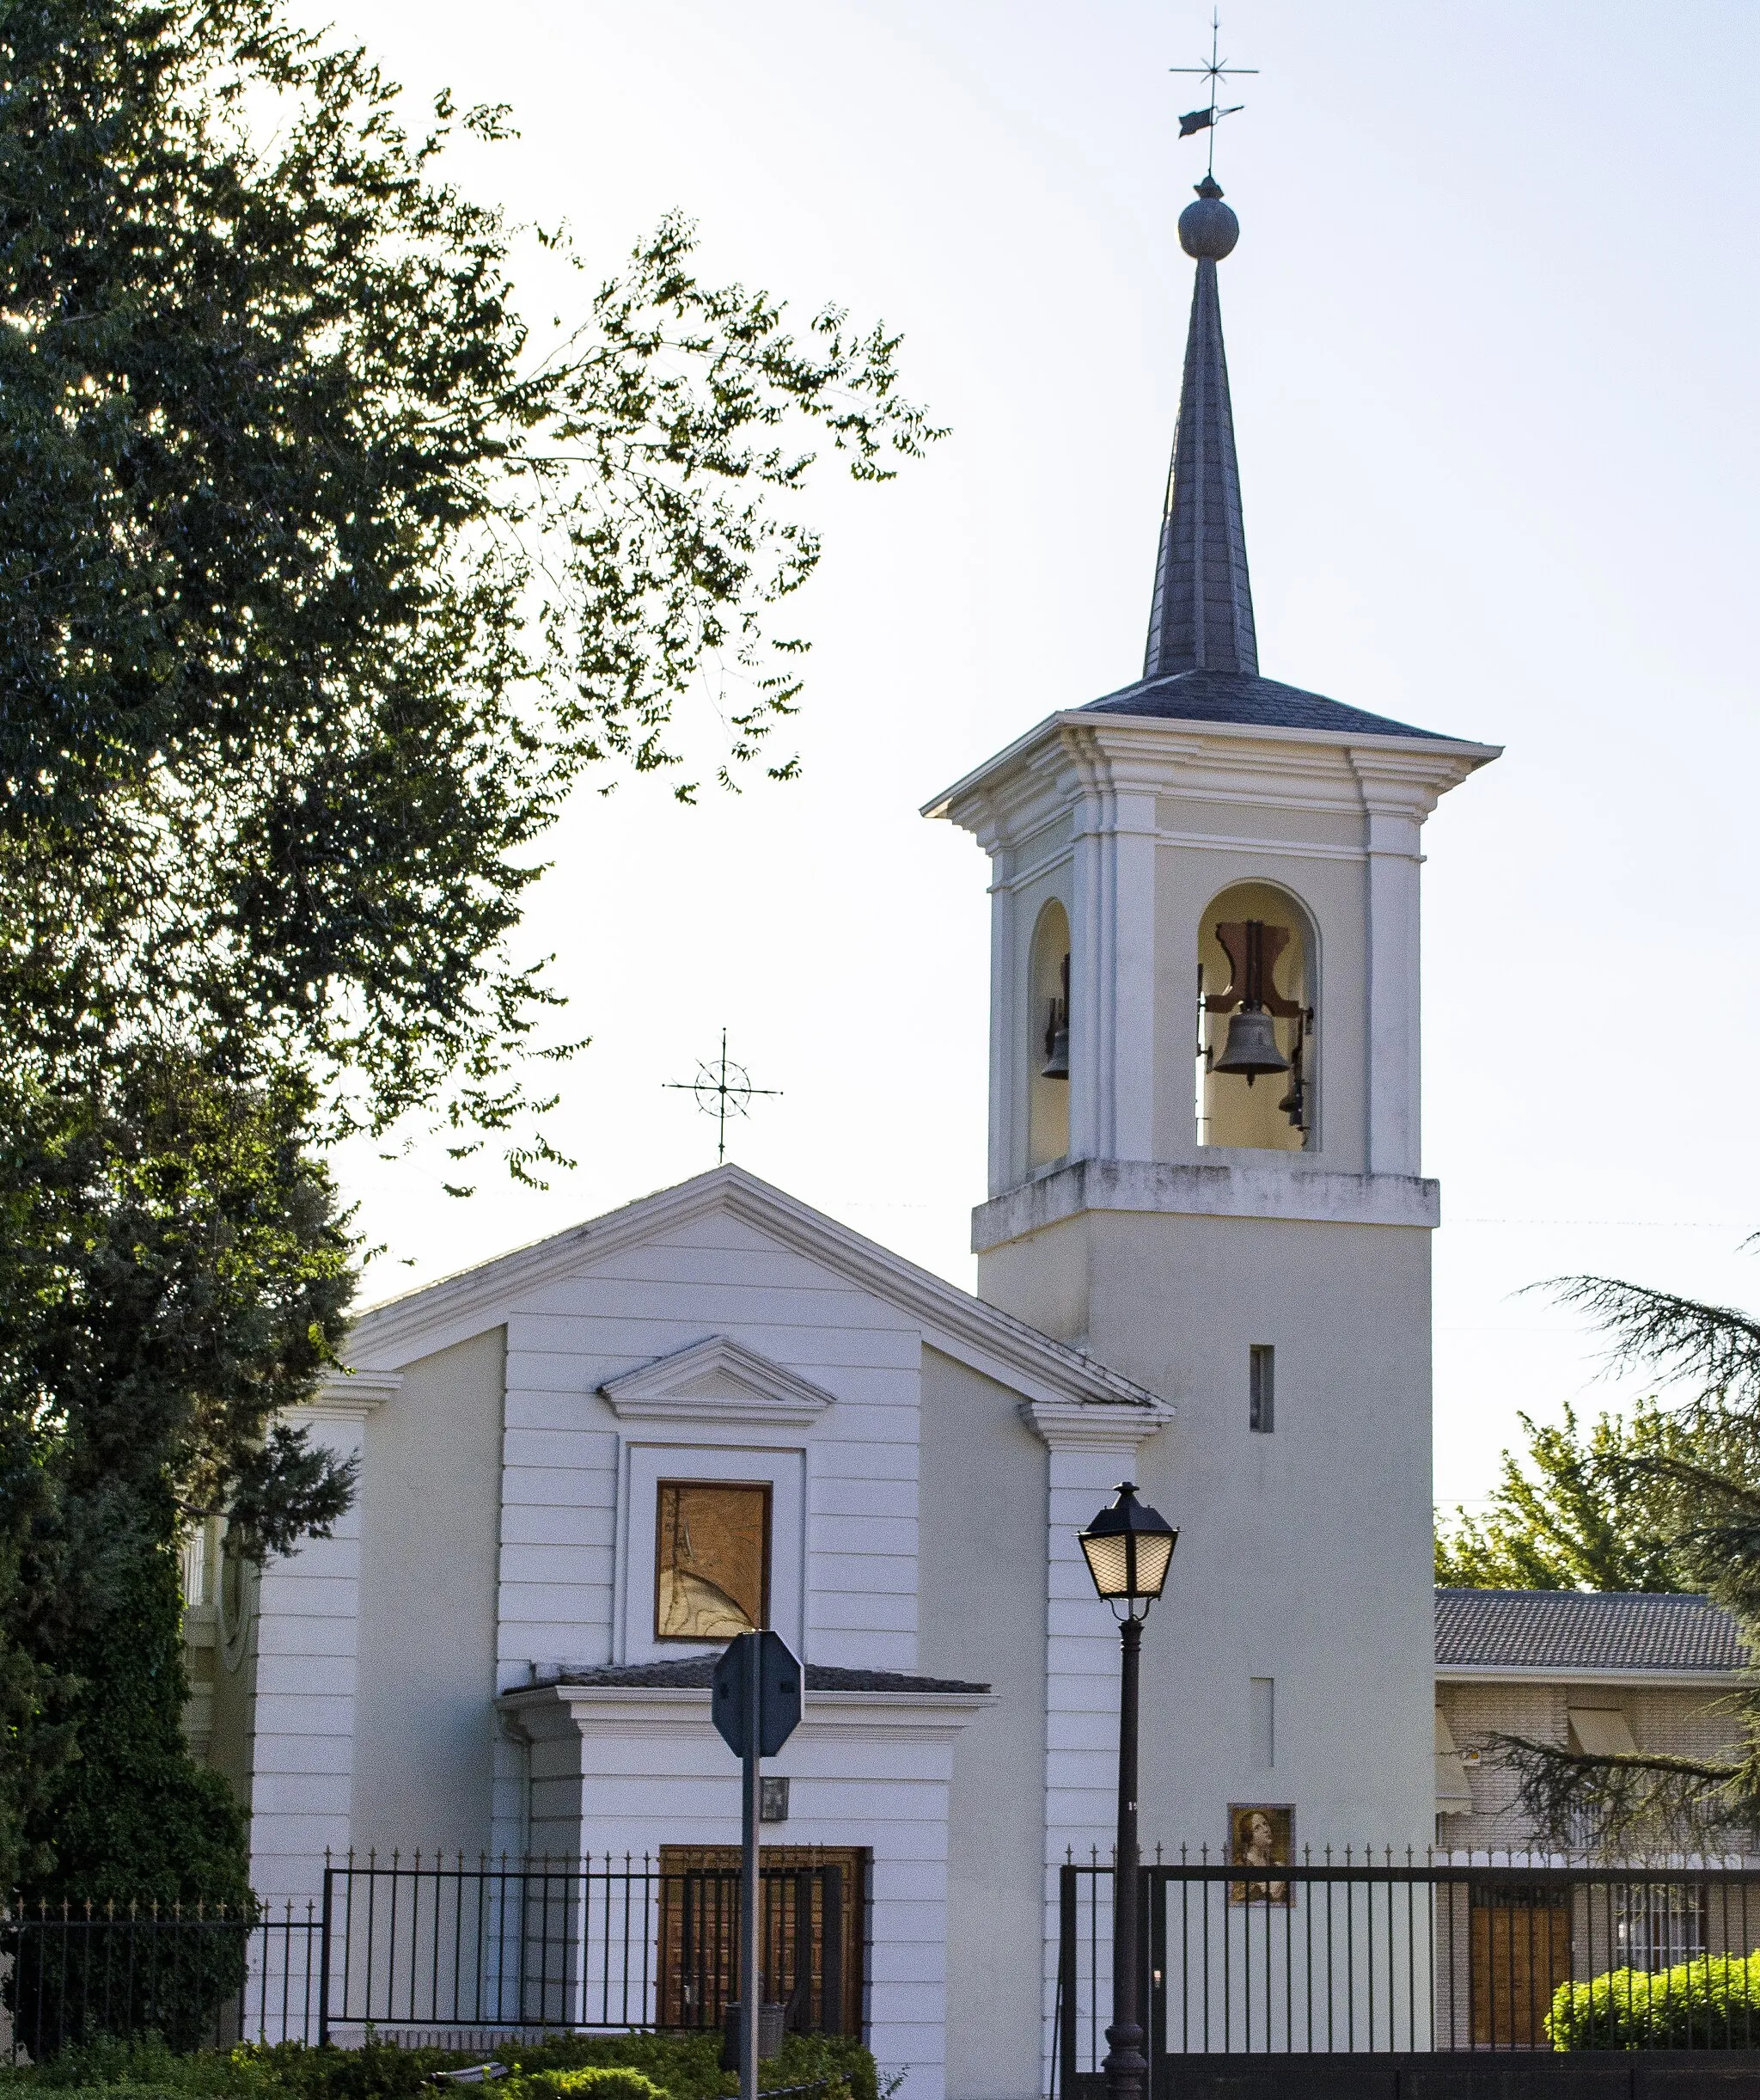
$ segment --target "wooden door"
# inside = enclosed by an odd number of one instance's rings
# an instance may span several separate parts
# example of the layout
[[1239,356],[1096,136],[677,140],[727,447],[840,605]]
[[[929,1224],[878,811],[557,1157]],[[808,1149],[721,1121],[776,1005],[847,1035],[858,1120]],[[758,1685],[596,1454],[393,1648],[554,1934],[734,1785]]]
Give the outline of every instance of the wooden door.
[[1555,1991],[1571,1975],[1571,1913],[1568,1905],[1516,1901],[1475,1907],[1471,1913],[1471,1987],[1473,2039],[1476,2046],[1549,2048],[1546,2022]]
[[[817,2030],[859,2037],[863,2034],[866,1895],[869,1853],[863,1848],[764,1845],[761,1852],[761,1956],[767,1993],[785,2002],[790,2030]],[[741,1866],[740,1847],[661,1847],[659,2020],[663,2026],[715,2029],[721,2026],[727,2004],[736,1997]]]

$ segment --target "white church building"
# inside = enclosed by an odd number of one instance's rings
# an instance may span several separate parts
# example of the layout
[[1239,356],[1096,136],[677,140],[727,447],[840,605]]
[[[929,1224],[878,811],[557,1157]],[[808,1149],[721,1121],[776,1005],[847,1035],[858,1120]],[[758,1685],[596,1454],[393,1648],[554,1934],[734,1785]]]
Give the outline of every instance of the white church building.
[[1086,1577],[1074,1536],[1127,1477],[1181,1530],[1171,1578],[1145,1637],[1141,1815],[1146,1842],[1222,1847],[1243,1806],[1274,1809],[1297,1846],[1427,1846],[1435,1834],[1429,1274],[1439,1196],[1420,1160],[1419,885],[1425,817],[1495,750],[1376,716],[1259,674],[1217,289],[1238,222],[1208,177],[1179,225],[1196,278],[1143,678],[1048,717],[926,805],[983,848],[993,901],[988,1196],[974,1214],[975,1297],[730,1165],[382,1306],[358,1319],[342,1377],[306,1413],[318,1437],[360,1460],[358,1503],[332,1538],[217,1583],[217,1602],[192,1614],[198,1733],[250,1808],[254,1885],[269,1900],[316,1895],[328,1852],[638,1857],[738,1841],[736,1766],[709,1723],[708,1664],[742,1626],[776,1627],[808,1665],[805,1718],[771,1768],[790,1783],[765,1840],[855,1862],[864,1919],[860,2017],[882,2064],[911,2067],[910,2100],[1025,2100],[1043,2091],[1055,1962],[1058,1863],[1109,1847],[1115,1815],[1118,1633]]

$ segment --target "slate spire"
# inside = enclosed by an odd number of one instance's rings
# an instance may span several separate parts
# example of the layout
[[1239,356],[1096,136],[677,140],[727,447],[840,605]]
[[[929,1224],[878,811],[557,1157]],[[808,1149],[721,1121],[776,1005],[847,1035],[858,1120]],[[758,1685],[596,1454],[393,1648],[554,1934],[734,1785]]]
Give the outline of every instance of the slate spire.
[[1144,674],[1150,680],[1200,669],[1256,677],[1258,664],[1233,426],[1218,297],[1217,266],[1236,246],[1239,223],[1213,176],[1207,174],[1177,223],[1181,245],[1197,262],[1180,406],[1160,537]]

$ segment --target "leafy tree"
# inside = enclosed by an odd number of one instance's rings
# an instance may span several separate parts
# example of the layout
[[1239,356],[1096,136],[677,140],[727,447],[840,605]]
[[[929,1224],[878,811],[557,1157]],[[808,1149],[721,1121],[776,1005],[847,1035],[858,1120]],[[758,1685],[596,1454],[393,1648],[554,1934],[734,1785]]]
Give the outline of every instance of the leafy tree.
[[[1556,1286],[1563,1301],[1587,1309],[1607,1333],[1612,1368],[1657,1373],[1673,1398],[1656,1411],[1657,1433],[1602,1460],[1608,1474],[1622,1476],[1653,1540],[1664,1542],[1669,1565],[1683,1588],[1705,1591],[1733,1616],[1756,1656],[1760,1658],[1760,1324],[1745,1313],[1612,1279],[1584,1276]],[[1567,1846],[1587,1822],[1604,1848],[1659,1842],[1718,1849],[1735,1833],[1760,1831],[1760,1678],[1744,1682],[1725,1703],[1739,1724],[1737,1746],[1728,1757],[1708,1759],[1656,1754],[1587,1755],[1513,1736],[1499,1739],[1500,1751],[1518,1777],[1520,1805],[1543,1841]]]
[[[364,56],[291,27],[276,0],[17,0],[0,19],[0,1019],[9,1043],[44,1064],[120,1054],[170,1026],[227,1068],[256,1073],[278,1058],[312,1072],[332,1135],[439,1104],[465,1151],[493,1130],[520,1172],[549,1158],[518,1069],[554,995],[508,946],[546,830],[583,772],[608,760],[670,770],[688,798],[706,762],[730,783],[797,704],[801,641],[774,628],[776,607],[812,573],[820,542],[792,508],[822,436],[863,479],[883,479],[936,433],[897,390],[896,337],[826,307],[798,337],[770,295],[699,280],[688,225],[669,218],[593,297],[581,327],[535,330],[518,310],[512,273],[522,230],[461,194],[439,169],[452,131],[504,138],[506,113],[439,104],[421,137],[405,130],[397,90]],[[675,702],[698,692],[727,725],[715,752],[674,735]],[[533,236],[553,260],[578,260],[555,231]]]
[[[553,1160],[526,1061],[568,1052],[544,1035],[557,995],[512,944],[547,830],[584,774],[664,770],[688,799],[703,778],[795,770],[769,741],[798,702],[802,642],[777,623],[821,552],[798,504],[823,443],[861,480],[884,480],[938,434],[899,391],[895,337],[827,306],[800,330],[769,294],[700,280],[689,225],[667,218],[569,327],[530,325],[514,294],[519,254],[584,267],[561,230],[523,230],[458,192],[442,166],[450,138],[506,138],[506,113],[439,103],[419,130],[367,56],[291,26],[278,0],[13,0],[0,20],[0,1876],[102,1892],[134,1839],[101,1774],[186,1830],[205,1814],[161,1725],[179,1702],[163,1587],[178,1528],[193,1512],[228,1506],[254,1552],[275,1552],[334,1516],[349,1484],[273,1416],[322,1372],[348,1301],[346,1240],[310,1142],[436,1113],[461,1162],[492,1139],[526,1179]],[[103,1729],[101,1681],[131,1639],[157,1687],[137,1755]]]
[[1528,1445],[1520,1459],[1506,1450],[1488,1510],[1480,1516],[1458,1506],[1451,1523],[1438,1524],[1435,1581],[1443,1586],[1670,1593],[1696,1589],[1698,1581],[1674,1545],[1681,1524],[1674,1491],[1642,1465],[1648,1456],[1691,1455],[1680,1424],[1649,1401],[1627,1419],[1604,1412],[1585,1431],[1568,1405],[1558,1426],[1538,1426],[1525,1414],[1519,1416]]
[[174,1545],[191,1520],[227,1510],[254,1551],[272,1551],[334,1521],[351,1493],[349,1473],[273,1418],[309,1393],[333,1362],[353,1285],[350,1244],[327,1175],[301,1145],[309,1099],[302,1088],[218,1087],[193,1062],[168,1057],[138,1066],[101,1115],[85,1099],[14,1083],[6,1101],[9,1259],[0,1266],[0,1345],[13,1421],[33,1426],[34,1467],[46,1485],[3,1603],[8,1650],[36,1673],[36,1690],[58,1732],[3,1839],[28,1895],[237,1903],[242,1889],[241,1823],[223,1783],[189,1763],[180,1734],[184,1685]]

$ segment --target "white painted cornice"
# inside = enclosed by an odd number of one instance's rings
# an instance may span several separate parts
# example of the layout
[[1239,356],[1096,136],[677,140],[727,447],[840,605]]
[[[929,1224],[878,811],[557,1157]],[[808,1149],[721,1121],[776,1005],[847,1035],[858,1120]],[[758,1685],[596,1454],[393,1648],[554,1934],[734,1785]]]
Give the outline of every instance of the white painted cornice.
[[1393,811],[1421,822],[1441,794],[1501,753],[1499,747],[1451,739],[1203,722],[1072,710],[1054,714],[922,807],[924,816],[947,818],[975,834],[988,852],[1012,844],[1073,790],[1087,798],[1195,790],[1209,797]]
[[603,1383],[599,1389],[620,1419],[752,1424],[803,1425],[811,1423],[834,1404],[831,1393],[726,1336],[714,1336]]
[[971,1245],[978,1254],[1085,1212],[1103,1211],[1433,1228],[1439,1224],[1439,1185],[1433,1180],[1390,1174],[1364,1175],[1327,1172],[1299,1166],[1225,1163],[1188,1165],[1148,1160],[1085,1160],[1042,1173],[974,1209]]
[[1124,1411],[1076,1402],[1022,1402],[1020,1416],[1051,1450],[1103,1450],[1128,1458],[1175,1417],[1175,1407],[1162,1401],[1125,1416]]
[[[496,1702],[498,1713],[531,1736],[553,1740],[575,1731],[675,1738],[681,1729],[695,1724],[706,1736],[714,1731],[707,1687],[638,1687],[569,1685],[565,1683],[523,1688],[502,1694]],[[900,1736],[930,1741],[951,1741],[964,1729],[977,1712],[997,1703],[997,1694],[987,1692],[808,1691],[795,1740],[866,1740]]]
[[1141,1406],[1155,1399],[1146,1389],[865,1238],[730,1163],[529,1246],[495,1258],[362,1313],[351,1332],[347,1350],[351,1362],[364,1368],[394,1370],[500,1325],[546,1288],[629,1248],[718,1214],[730,1216],[890,1304],[918,1322],[926,1344],[1029,1399],[1072,1399]]
[[327,1378],[313,1395],[283,1411],[290,1419],[364,1420],[398,1391],[404,1381],[400,1370],[339,1369]]

